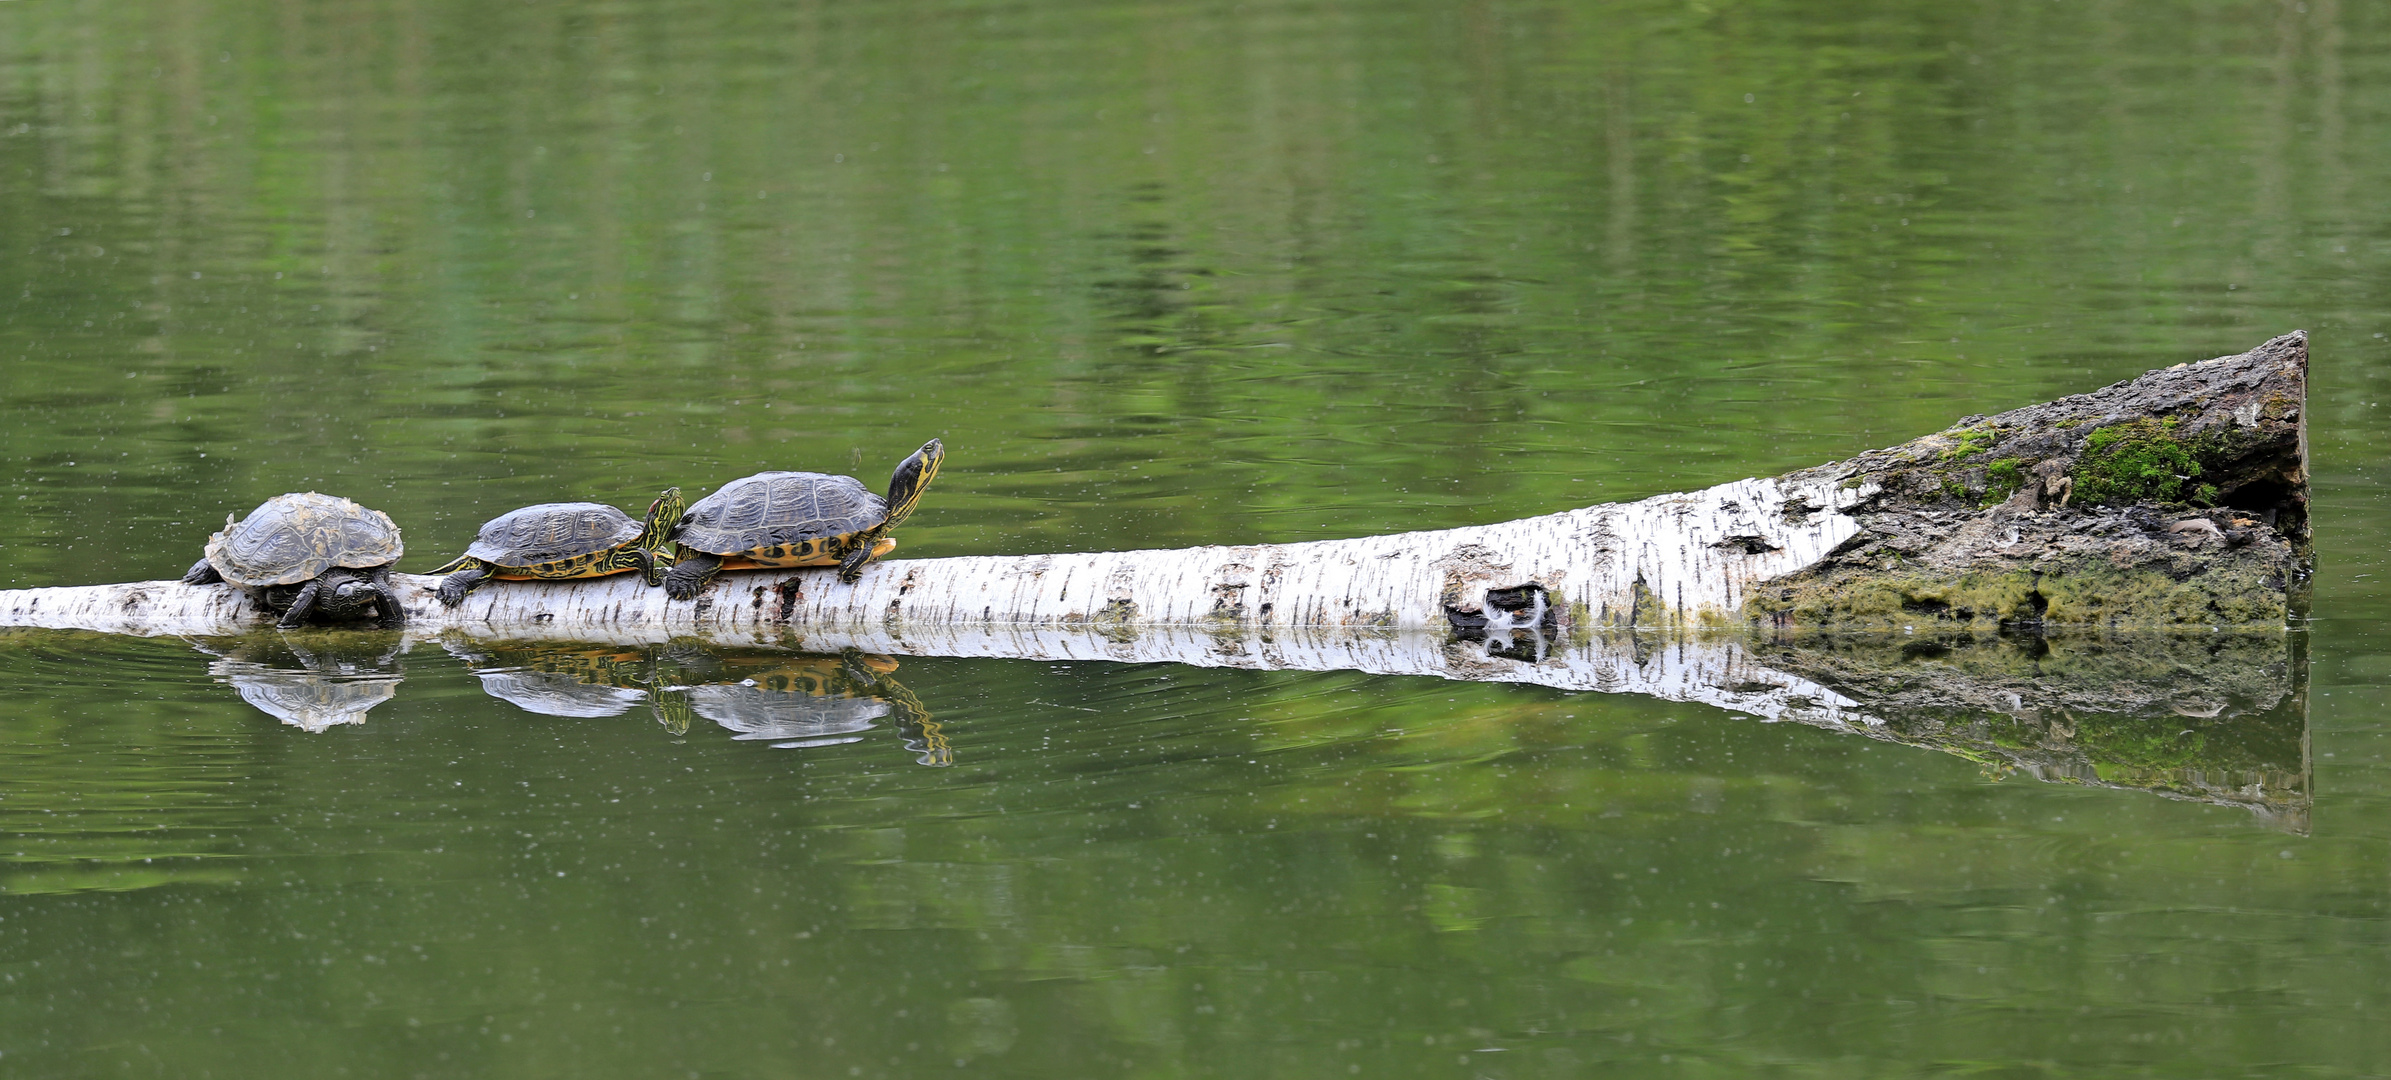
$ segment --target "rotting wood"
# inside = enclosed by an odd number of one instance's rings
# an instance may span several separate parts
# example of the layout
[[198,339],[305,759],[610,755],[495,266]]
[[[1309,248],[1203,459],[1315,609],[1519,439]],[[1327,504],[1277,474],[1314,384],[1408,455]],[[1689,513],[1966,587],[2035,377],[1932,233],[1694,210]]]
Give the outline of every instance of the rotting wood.
[[[2088,394],[1961,423],[1904,445],[1781,476],[1489,525],[1293,544],[875,562],[852,587],[817,569],[726,574],[694,602],[673,602],[632,574],[579,582],[491,582],[452,610],[433,601],[437,578],[392,574],[412,630],[555,636],[686,635],[722,641],[774,640],[795,631],[960,626],[1091,629],[1117,637],[1165,626],[1265,632],[1301,629],[1509,629],[1532,624],[1561,635],[1615,627],[1899,628],[2277,626],[2296,608],[2307,575],[2306,335],[2295,331],[2241,355],[2171,367]],[[0,591],[0,625],[90,629],[133,634],[214,634],[254,627],[266,618],[231,588],[160,582]]]
[[2302,599],[2311,561],[2306,442],[2306,336],[2295,331],[2242,355],[2164,369],[2096,391],[1989,417],[1970,417],[1942,433],[1782,478],[1797,484],[1827,478],[1868,493],[1848,511],[1860,526],[1853,539],[1822,560],[1759,591],[1746,615],[1779,628],[1894,629],[1914,627],[2087,626],[2128,627],[2280,625]]

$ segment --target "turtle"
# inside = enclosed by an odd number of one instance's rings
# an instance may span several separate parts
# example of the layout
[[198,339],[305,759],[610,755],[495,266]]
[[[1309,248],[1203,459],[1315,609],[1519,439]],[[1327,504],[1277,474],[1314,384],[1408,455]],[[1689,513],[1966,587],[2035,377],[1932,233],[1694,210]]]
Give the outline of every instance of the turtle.
[[387,576],[403,552],[401,532],[389,516],[342,497],[309,492],[279,495],[259,505],[244,519],[228,516],[225,528],[209,537],[203,558],[180,579],[193,586],[228,582],[265,610],[282,613],[278,627],[295,629],[311,621],[337,621],[376,618],[383,629],[403,628],[406,614]]
[[429,572],[446,577],[435,593],[442,604],[454,608],[483,580],[553,580],[599,577],[638,569],[652,587],[660,582],[664,567],[655,554],[681,518],[685,506],[678,487],[665,490],[651,505],[644,520],[635,520],[613,505],[584,502],[540,504],[517,509],[485,523],[464,555]]
[[853,477],[807,472],[765,472],[732,481],[690,507],[673,539],[672,565],[662,581],[670,599],[692,599],[723,569],[776,568],[837,565],[840,582],[854,584],[867,561],[896,547],[885,535],[910,514],[944,459],[942,442],[933,438],[895,468],[885,500]]

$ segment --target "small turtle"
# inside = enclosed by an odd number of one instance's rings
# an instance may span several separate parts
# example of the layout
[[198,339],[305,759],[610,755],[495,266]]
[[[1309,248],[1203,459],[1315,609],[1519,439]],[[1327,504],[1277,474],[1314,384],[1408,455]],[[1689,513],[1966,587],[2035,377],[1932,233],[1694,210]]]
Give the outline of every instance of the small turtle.
[[673,538],[677,544],[663,583],[670,599],[693,599],[720,570],[837,565],[839,581],[853,585],[866,562],[896,547],[885,535],[909,515],[938,470],[944,454],[941,442],[933,438],[895,469],[885,501],[853,477],[805,472],[767,472],[732,481],[689,508]]
[[210,536],[203,557],[181,579],[191,585],[230,583],[266,611],[283,613],[278,626],[290,630],[309,622],[376,618],[384,630],[404,627],[405,613],[387,578],[390,568],[403,553],[400,531],[389,516],[344,498],[310,492],[284,494],[268,500],[238,522],[228,514],[225,529]]
[[638,569],[652,586],[660,582],[664,567],[655,554],[683,515],[684,503],[678,487],[668,489],[651,504],[644,521],[634,520],[615,506],[586,502],[541,504],[514,510],[484,524],[464,556],[429,572],[447,576],[436,591],[439,601],[455,608],[475,586],[486,580],[554,580],[599,577]]

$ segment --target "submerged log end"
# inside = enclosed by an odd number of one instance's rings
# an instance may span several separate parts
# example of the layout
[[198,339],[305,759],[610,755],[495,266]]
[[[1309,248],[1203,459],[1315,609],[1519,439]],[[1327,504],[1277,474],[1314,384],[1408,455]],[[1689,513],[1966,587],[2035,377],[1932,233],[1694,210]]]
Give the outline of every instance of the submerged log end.
[[2305,426],[2307,338],[2293,331],[2246,353],[2162,369],[2100,390],[1989,417],[1971,417],[1940,433],[1785,478],[1830,479],[1865,496],[1851,511],[1861,530],[1826,559],[1756,589],[1743,614],[1761,629],[1990,629],[2044,626],[2279,626],[2302,606],[2311,565]]

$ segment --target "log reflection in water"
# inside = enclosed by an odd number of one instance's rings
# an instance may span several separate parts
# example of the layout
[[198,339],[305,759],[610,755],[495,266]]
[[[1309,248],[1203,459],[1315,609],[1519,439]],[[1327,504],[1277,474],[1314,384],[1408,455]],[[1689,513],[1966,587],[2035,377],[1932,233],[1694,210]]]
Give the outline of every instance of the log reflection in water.
[[[644,702],[669,732],[682,736],[702,717],[740,739],[788,749],[855,741],[888,717],[922,765],[952,762],[945,734],[916,696],[893,676],[898,655],[1169,663],[1254,669],[1341,670],[1543,685],[1568,690],[1637,694],[1935,749],[1980,761],[1993,775],[2020,773],[2048,781],[2138,790],[2248,809],[2275,827],[2305,833],[2310,801],[2304,637],[2293,632],[2033,635],[1815,635],[1780,639],[1614,631],[1552,639],[1533,626],[1497,628],[1466,636],[1426,632],[1211,632],[1189,629],[1096,632],[1030,627],[889,626],[875,632],[829,633],[739,644],[691,641],[471,643],[449,635],[442,642],[480,677],[485,692],[536,714],[575,717],[616,717]],[[396,691],[387,659],[326,659],[287,643],[278,665],[228,652],[214,670],[260,708],[310,730],[355,720]]]
[[394,698],[403,676],[396,663],[404,644],[398,633],[305,635],[262,636],[194,641],[196,648],[215,656],[207,670],[219,681],[231,686],[246,702],[283,722],[313,733],[365,721],[367,711]]
[[1880,722],[1875,737],[1954,752],[1982,762],[1997,773],[2014,770],[2047,781],[2146,790],[2166,796],[2248,808],[2271,826],[2306,834],[2311,800],[2305,636],[2297,633],[2152,634],[1899,639],[1884,635],[1790,639],[1753,646],[1760,661],[1861,701]]
[[1733,633],[1706,635],[1610,631],[1555,640],[1528,626],[1457,636],[1430,632],[1127,630],[1104,633],[1035,627],[890,626],[878,631],[808,635],[803,646],[913,655],[1112,661],[1258,669],[1343,670],[1528,684],[1701,703],[1771,721],[1789,721],[1949,752],[1981,762],[1996,776],[2016,772],[2049,781],[2139,790],[2248,809],[2272,827],[2306,833],[2310,801],[2304,637],[2296,632],[2083,634],[1817,635],[1764,640]]

